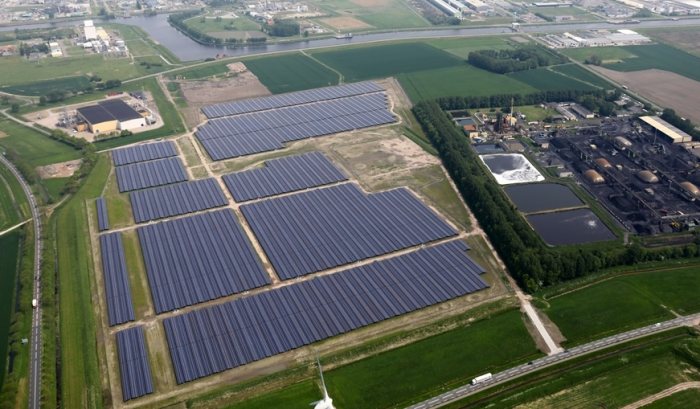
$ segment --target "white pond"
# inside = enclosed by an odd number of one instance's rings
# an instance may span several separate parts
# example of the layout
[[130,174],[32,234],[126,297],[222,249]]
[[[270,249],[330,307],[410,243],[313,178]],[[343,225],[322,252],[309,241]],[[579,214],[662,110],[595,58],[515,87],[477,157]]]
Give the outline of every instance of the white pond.
[[505,185],[521,183],[528,183],[537,182],[545,180],[544,176],[530,163],[526,157],[521,154],[512,154],[507,153],[503,154],[492,154],[479,156],[486,165],[494,176],[497,182],[501,185]]

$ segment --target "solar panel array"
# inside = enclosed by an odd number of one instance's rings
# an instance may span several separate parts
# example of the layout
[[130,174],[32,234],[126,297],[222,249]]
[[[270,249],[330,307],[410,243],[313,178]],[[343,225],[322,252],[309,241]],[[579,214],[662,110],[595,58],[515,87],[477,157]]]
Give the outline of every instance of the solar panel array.
[[365,326],[474,292],[489,287],[478,275],[484,271],[466,255],[467,246],[459,241],[454,241],[333,274],[320,277],[166,319],[164,325],[178,385],[183,383],[281,353]]
[[137,228],[156,314],[203,302],[269,284],[269,278],[236,218],[230,209],[224,209]]
[[121,166],[129,164],[176,156],[179,154],[173,141],[164,141],[163,142],[149,143],[125,148],[112,151],[112,158],[115,166]]
[[347,180],[346,176],[337,168],[321,152],[313,152],[305,154],[292,156],[267,161],[263,168],[249,170],[226,175],[222,178],[233,197],[237,202],[241,202],[324,185],[340,181]]
[[180,159],[176,157],[137,163],[121,166],[115,168],[117,180],[120,192],[125,192],[174,183],[185,181],[188,177]]
[[106,203],[103,197],[101,197],[96,199],[97,218],[98,224],[98,229],[100,232],[110,229],[109,223],[108,214]]
[[124,250],[121,235],[120,233],[108,233],[100,236],[100,245],[107,305],[109,326],[111,326],[134,320],[134,312],[131,298],[131,294]]
[[242,211],[280,278],[285,280],[413,246],[456,235],[456,231],[446,223],[406,189],[399,189],[366,195],[355,185],[349,183],[262,201],[241,206]]
[[137,326],[116,333],[116,341],[121,378],[123,401],[127,401],[148,394],[153,393],[153,387],[152,376],[146,346],[144,331],[142,326]]
[[346,84],[283,94],[271,96],[217,104],[206,106],[202,108],[203,113],[210,119],[226,116],[303,104],[352,96],[374,92],[383,91],[381,87],[373,82],[360,82],[358,83]]
[[214,178],[209,178],[163,186],[150,189],[137,191],[130,194],[130,198],[135,221],[139,223],[162,218],[190,213],[203,210],[227,205],[228,202],[220,186]]
[[199,128],[196,135],[202,145],[213,160],[218,160],[241,156],[283,148],[285,143],[298,140],[394,122],[395,118],[387,108],[387,96],[383,93],[356,96],[259,112],[212,120]]

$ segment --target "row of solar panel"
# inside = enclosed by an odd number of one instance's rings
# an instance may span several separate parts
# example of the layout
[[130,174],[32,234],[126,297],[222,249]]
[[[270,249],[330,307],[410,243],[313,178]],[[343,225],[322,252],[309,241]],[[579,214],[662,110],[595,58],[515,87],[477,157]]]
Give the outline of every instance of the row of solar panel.
[[203,302],[269,284],[270,280],[255,252],[233,213],[229,208],[137,228],[156,314]]
[[178,152],[173,141],[163,141],[163,142],[159,142],[137,145],[112,151],[112,158],[115,166],[121,166],[133,163],[141,162],[170,157],[177,156]]
[[134,313],[124,250],[121,235],[120,233],[108,233],[100,236],[100,243],[103,272],[109,325],[111,326],[134,320]]
[[279,288],[236,300],[165,319],[164,324],[177,382],[179,384],[297,348],[371,324],[471,293],[489,287],[478,275],[484,271],[467,256],[465,243],[455,241],[344,271]]
[[153,387],[152,376],[146,346],[144,331],[142,325],[116,332],[116,341],[121,379],[123,401],[127,401],[153,392]]
[[293,106],[273,111],[258,112],[219,119],[209,121],[197,130],[197,136],[200,140],[204,140],[243,134],[247,134],[269,129],[288,127],[292,125],[315,122],[332,118],[339,118],[360,113],[387,109],[387,98],[385,93],[378,93],[345,98],[304,105]]
[[96,198],[97,219],[98,223],[98,231],[104,231],[110,228],[106,203],[103,197]]
[[395,122],[394,116],[386,109],[381,110],[361,113],[337,118],[331,118],[315,122],[294,125],[289,127],[269,129],[252,133],[212,139],[200,140],[202,145],[213,160],[221,160],[284,148],[285,143],[313,137],[321,136]]
[[262,201],[241,206],[241,210],[280,278],[284,280],[343,265],[409,247],[456,235],[456,231],[406,189],[399,189],[366,195],[356,185],[349,183]]
[[213,178],[204,179],[185,182],[132,192],[130,198],[134,218],[137,223],[204,210],[227,205],[227,200],[217,181]]
[[187,180],[188,176],[179,157],[177,157],[142,162],[116,167],[115,171],[120,192],[125,192],[180,182]]
[[284,107],[340,98],[380,91],[384,90],[380,86],[372,82],[361,82],[356,83],[320,88],[271,96],[217,104],[206,106],[202,108],[203,113],[210,119],[225,116]]
[[264,167],[225,175],[222,178],[233,197],[238,202],[242,202],[300,190],[346,180],[346,176],[336,167],[321,152],[313,152],[305,154],[290,156],[266,161]]

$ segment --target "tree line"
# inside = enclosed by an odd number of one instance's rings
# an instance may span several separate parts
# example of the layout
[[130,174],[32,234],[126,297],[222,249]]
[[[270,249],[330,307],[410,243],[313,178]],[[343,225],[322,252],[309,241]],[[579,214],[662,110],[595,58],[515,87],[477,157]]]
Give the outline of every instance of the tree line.
[[511,50],[489,50],[491,49],[473,51],[468,54],[468,62],[477,67],[492,72],[501,74],[532,69],[552,65],[566,63],[565,57],[554,54],[543,47],[538,45],[531,46],[524,46]]
[[487,96],[446,97],[440,98],[437,101],[440,106],[447,110],[456,110],[482,108],[511,107],[511,101],[515,106],[530,105],[537,105],[549,102],[559,102],[574,101],[585,96],[589,96],[604,99],[606,94],[604,90],[557,90],[555,91],[544,91],[526,94],[499,94]]
[[589,274],[602,269],[625,264],[630,265],[643,261],[683,257],[694,257],[700,254],[700,242],[682,247],[657,250],[647,250],[636,244],[626,247],[617,244],[597,248],[548,247],[512,205],[501,188],[491,179],[468,142],[443,109],[454,109],[455,105],[467,106],[466,101],[457,105],[458,98],[447,98],[442,100],[422,102],[413,107],[413,111],[423,130],[438,151],[444,165],[457,186],[460,193],[487,234],[512,275],[525,290],[532,292],[542,287]]

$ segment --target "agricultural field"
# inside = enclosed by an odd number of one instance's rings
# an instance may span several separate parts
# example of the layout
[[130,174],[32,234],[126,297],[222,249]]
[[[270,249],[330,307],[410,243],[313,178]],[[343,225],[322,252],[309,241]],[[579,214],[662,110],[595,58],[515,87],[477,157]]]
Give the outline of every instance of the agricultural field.
[[327,1],[318,0],[311,0],[310,4],[329,14],[333,20],[319,19],[320,23],[335,31],[352,32],[362,31],[368,28],[378,30],[423,27],[427,27],[431,24],[422,17],[418,11],[414,9],[404,0],[334,0]]
[[696,27],[691,27],[687,28],[665,29],[642,30],[644,34],[649,36],[653,39],[671,46],[679,48],[687,52],[700,57],[700,30]]
[[339,79],[338,74],[325,67],[307,56],[300,53],[246,60],[244,63],[272,93],[283,93],[338,84]]
[[[10,328],[12,311],[15,289],[15,282],[20,249],[20,243],[21,229],[0,236],[0,264],[0,281],[2,284],[0,287],[0,370],[0,386],[2,386],[5,374],[9,332]],[[0,190],[0,194],[4,194],[3,190]]]
[[[363,360],[325,372],[325,378],[329,393],[339,407],[373,409],[401,407],[442,390],[467,382],[476,375],[524,362],[540,355],[525,328],[518,310],[509,310],[475,322]],[[308,381],[272,393],[233,405],[230,409],[252,409],[263,408],[265,403],[275,402],[276,407],[304,408],[309,398],[316,401],[320,393],[314,383]],[[512,347],[504,348],[492,341],[497,338],[510,339]],[[397,373],[402,374],[398,382]]]
[[700,300],[696,295],[696,290],[700,284],[700,277],[697,273],[697,265],[672,269],[662,269],[649,272],[622,275],[549,298],[540,305],[545,313],[557,324],[569,344],[578,344],[663,320],[673,318],[673,313],[686,314],[700,311]]
[[467,59],[469,53],[473,51],[485,49],[497,50],[513,48],[510,41],[510,37],[503,36],[499,37],[486,37],[464,38],[430,39],[423,41],[427,44],[445,51],[465,60]]
[[700,402],[700,389],[694,388],[673,393],[672,395],[658,400],[648,405],[643,406],[644,409],[683,409],[690,408],[696,405]]
[[[672,72],[700,82],[700,72],[697,68],[700,64],[700,57],[688,53],[679,49],[663,44],[654,44],[652,45],[642,45],[618,47],[612,47],[617,50],[610,50],[611,47],[597,48],[593,50],[580,49],[563,51],[564,53],[577,60],[581,61],[590,56],[592,51],[604,61],[603,67],[622,72],[638,71],[650,69],[658,69]],[[610,53],[617,57],[610,58]]]
[[604,64],[614,63],[623,61],[627,59],[636,58],[636,55],[626,49],[626,47],[596,47],[594,48],[575,48],[559,50],[559,52],[578,62],[584,62],[585,60],[593,55],[600,57]]
[[28,128],[3,118],[0,121],[0,130],[7,135],[0,139],[0,147],[14,151],[25,160],[33,167],[40,166],[77,159],[81,156],[80,151],[60,142],[53,140],[37,131]]
[[580,409],[595,407],[608,408],[619,408],[639,401],[675,385],[700,379],[700,371],[696,360],[690,359],[678,350],[692,351],[696,358],[700,348],[700,342],[696,334],[689,334],[687,329],[679,329],[627,343],[592,355],[582,357],[493,388],[475,395],[448,407],[449,409],[485,407],[483,402],[488,402],[488,407],[493,409],[518,407],[537,408],[565,408]]
[[[333,51],[313,52],[312,56],[343,74],[345,82],[352,82],[394,76],[400,74],[449,67],[463,66],[467,64],[455,56],[424,43],[400,43],[395,44],[355,48]],[[379,60],[383,64],[377,64]]]
[[552,66],[551,69],[559,73],[588,84],[605,89],[613,89],[614,86],[601,77],[576,64],[567,64],[563,65]]
[[462,66],[400,74],[398,78],[402,86],[411,100],[415,103],[424,100],[429,100],[441,97],[468,95],[486,96],[495,94],[518,93],[528,93],[537,92],[536,88],[508,76],[497,74],[468,65]]
[[530,7],[528,10],[529,12],[541,14],[548,17],[554,18],[558,16],[572,16],[574,20],[581,21],[600,20],[600,18],[581,8],[575,7],[551,7],[547,8],[535,7]]
[[539,68],[531,70],[521,71],[506,74],[506,76],[519,81],[532,87],[540,91],[581,90],[592,90],[596,88],[588,84],[560,74],[547,68]]

